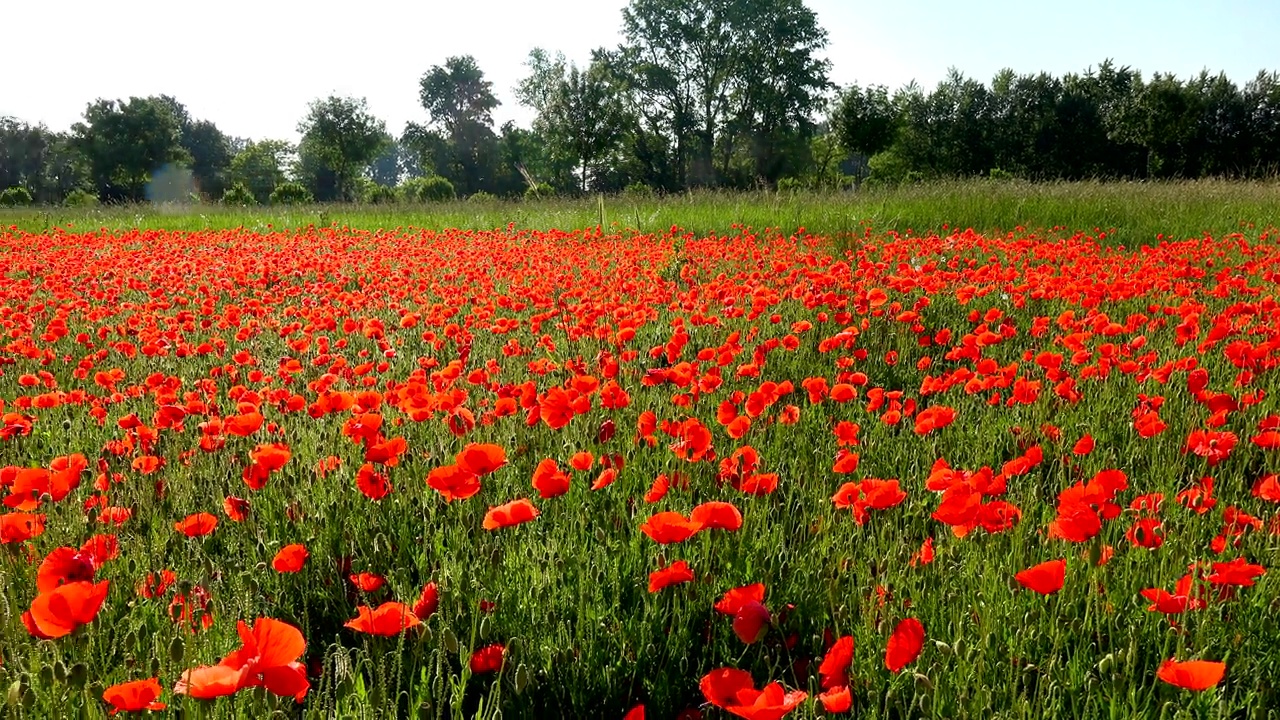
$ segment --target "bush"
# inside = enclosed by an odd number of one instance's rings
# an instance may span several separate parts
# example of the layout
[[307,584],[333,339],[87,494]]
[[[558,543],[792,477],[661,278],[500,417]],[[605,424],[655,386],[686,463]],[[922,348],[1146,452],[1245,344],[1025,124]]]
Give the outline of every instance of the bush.
[[622,192],[623,196],[632,199],[652,199],[655,195],[655,190],[650,186],[638,180],[627,185]]
[[287,182],[279,185],[272,192],[270,196],[270,202],[273,204],[308,204],[315,201],[310,191],[300,184],[295,182]]
[[777,183],[777,191],[783,193],[790,193],[800,191],[806,189],[806,183],[800,178],[787,176],[779,179]]
[[390,187],[371,182],[368,186],[362,188],[361,195],[362,202],[373,204],[390,204],[396,202],[397,196],[395,189]]
[[99,200],[96,195],[78,188],[71,191],[64,200],[64,205],[71,207],[92,207],[98,205]]
[[472,203],[487,203],[495,200],[496,196],[486,191],[479,191],[474,193],[466,198],[467,202]]
[[523,195],[525,200],[535,200],[549,198],[555,196],[555,191],[553,187],[546,183],[537,183],[526,188]]
[[237,182],[231,185],[223,194],[221,201],[224,205],[245,206],[257,205],[256,199],[252,192],[242,183]]
[[26,206],[32,204],[33,200],[31,193],[24,186],[14,186],[6,189],[0,192],[0,206],[9,207]]
[[410,202],[441,202],[455,199],[456,195],[453,184],[445,178],[435,175],[423,177],[411,178],[401,184],[399,190],[403,199]]
[[901,157],[898,153],[891,149],[872,156],[868,161],[869,174],[868,178],[872,186],[881,185],[894,185],[921,182],[924,176],[918,171],[912,169],[908,162]]

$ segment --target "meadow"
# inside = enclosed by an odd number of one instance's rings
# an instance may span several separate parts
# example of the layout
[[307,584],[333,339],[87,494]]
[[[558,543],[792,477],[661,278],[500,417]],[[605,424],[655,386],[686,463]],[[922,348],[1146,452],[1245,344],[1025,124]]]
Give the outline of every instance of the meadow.
[[665,718],[1280,718],[1280,605],[1274,568],[1280,539],[1280,408],[1274,395],[1280,352],[1280,190],[1267,184],[1047,185],[967,183],[856,195],[699,195],[402,208],[358,207],[41,210],[0,212],[0,503],[0,716],[102,718],[112,711],[182,717]]

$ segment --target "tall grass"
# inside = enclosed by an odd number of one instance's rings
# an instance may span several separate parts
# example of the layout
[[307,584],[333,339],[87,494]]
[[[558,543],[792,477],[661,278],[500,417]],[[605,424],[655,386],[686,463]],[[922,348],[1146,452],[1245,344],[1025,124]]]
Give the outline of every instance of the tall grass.
[[1133,246],[1156,242],[1160,236],[1182,238],[1222,234],[1280,224],[1280,183],[1211,180],[1153,183],[1041,183],[973,180],[842,192],[733,192],[701,191],[658,197],[625,196],[512,200],[457,201],[426,205],[368,205],[348,204],[247,208],[216,205],[159,206],[141,205],[81,209],[59,207],[0,210],[0,227],[13,225],[30,232],[61,228],[122,230],[131,228],[184,230],[244,228],[258,230],[336,225],[362,229],[421,228],[493,229],[511,224],[528,229],[577,228],[599,225],[651,232],[678,226],[697,233],[726,233],[736,225],[792,231],[800,226],[825,235],[861,234],[865,228],[920,232],[958,226],[988,233],[1059,228],[1106,234],[1105,242]]

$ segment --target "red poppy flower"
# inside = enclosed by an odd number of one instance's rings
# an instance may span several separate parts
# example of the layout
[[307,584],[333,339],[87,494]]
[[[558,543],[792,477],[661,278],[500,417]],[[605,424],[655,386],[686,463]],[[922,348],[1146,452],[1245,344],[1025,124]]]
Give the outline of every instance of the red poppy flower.
[[1229,562],[1213,564],[1213,573],[1206,578],[1211,584],[1245,587],[1253,586],[1255,578],[1265,575],[1266,571],[1263,566],[1248,563],[1245,558],[1241,557]]
[[74,582],[92,582],[98,565],[93,556],[69,547],[61,547],[53,549],[42,561],[37,572],[37,589],[41,592],[48,592],[62,585]]
[[433,615],[437,610],[439,602],[439,595],[437,586],[435,582],[429,582],[424,587],[419,597],[413,606],[412,611],[415,616],[424,621]]
[[787,692],[780,683],[774,682],[759,690],[755,689],[750,673],[732,668],[720,668],[703,677],[700,683],[700,688],[708,702],[727,711],[731,714],[751,720],[778,720],[795,708],[809,696],[803,691]]
[[546,499],[559,496],[568,492],[570,485],[570,477],[559,469],[557,462],[553,459],[548,458],[541,461],[534,471],[532,481],[533,488],[537,490],[542,499]]
[[1163,523],[1157,518],[1143,518],[1135,522],[1126,533],[1126,538],[1131,544],[1148,549],[1157,549],[1165,542],[1162,530]]
[[722,529],[730,531],[736,531],[742,527],[743,519],[741,512],[732,504],[727,502],[714,501],[704,503],[694,508],[690,515],[691,522],[700,524],[703,529]]
[[842,636],[827,651],[819,667],[819,673],[821,686],[825,691],[848,685],[849,679],[848,672],[852,664],[854,648],[854,640],[852,636]]
[[952,408],[946,406],[934,405],[923,410],[916,414],[914,432],[918,435],[925,435],[952,424],[957,416],[957,412]]
[[259,618],[252,627],[242,621],[237,622],[237,631],[243,645],[214,666],[198,667],[184,672],[174,688],[174,694],[185,694],[198,699],[209,699],[232,694],[245,687],[261,687],[277,695],[293,697],[298,703],[304,699],[309,687],[305,668],[298,660],[305,651],[306,643],[300,631],[287,623],[269,618]]
[[420,625],[420,620],[407,606],[398,602],[390,601],[382,604],[375,609],[362,605],[357,607],[357,617],[345,623],[344,626],[361,633],[384,636],[397,636],[404,630]]
[[531,521],[538,517],[540,513],[528,499],[522,498],[503,505],[489,508],[483,521],[483,528],[490,531],[509,527]]
[[649,578],[648,593],[655,593],[667,587],[692,581],[695,575],[685,560],[679,560],[668,566],[650,573]]
[[907,665],[915,661],[921,652],[925,637],[925,633],[922,623],[914,618],[905,618],[897,624],[886,646],[885,665],[892,673],[898,673]]
[[1169,659],[1163,662],[1157,673],[1157,677],[1161,680],[1177,687],[1194,691],[1202,691],[1220,684],[1225,672],[1225,663],[1210,661],[1187,661],[1179,662],[1173,659]]
[[379,500],[387,496],[392,490],[387,477],[376,470],[373,463],[367,461],[358,470],[356,474],[356,486],[365,496],[372,500]]
[[1035,592],[1045,595],[1056,593],[1063,587],[1065,580],[1066,561],[1062,559],[1045,562],[1017,573],[1015,577],[1018,583]]
[[303,544],[291,544],[281,548],[274,557],[272,561],[272,566],[278,573],[295,573],[301,571],[310,554]]
[[372,593],[382,588],[385,583],[385,578],[378,574],[367,572],[361,572],[361,573],[349,575],[349,579],[353,585],[363,592],[368,593]]
[[1072,451],[1074,455],[1081,456],[1089,455],[1095,447],[1095,441],[1091,435],[1085,434],[1074,444]]
[[702,529],[702,524],[686,518],[678,512],[667,511],[655,514],[639,527],[641,531],[659,544],[679,543],[691,537]]
[[729,615],[736,615],[741,608],[748,603],[752,602],[763,604],[766,592],[766,586],[760,582],[751,585],[734,588],[726,592],[718,602],[714,604],[714,609],[721,613]]
[[507,463],[505,451],[502,447],[492,444],[482,444],[470,443],[454,458],[458,466],[480,477],[490,474]]
[[827,713],[836,714],[845,713],[850,711],[852,707],[852,698],[851,689],[846,685],[842,685],[825,690],[823,693],[818,695],[818,699]]
[[97,615],[109,591],[109,580],[96,583],[84,581],[65,584],[47,592],[40,592],[33,601],[30,610],[22,615],[22,620],[31,636],[43,639],[55,639],[69,634],[79,627],[92,621]]
[[594,457],[592,453],[588,451],[579,451],[572,456],[570,460],[571,467],[578,471],[585,471],[590,469],[594,463]]
[[212,534],[218,523],[216,516],[209,513],[195,513],[174,524],[175,529],[188,537],[197,537]]
[[233,496],[229,496],[224,499],[223,509],[226,515],[234,522],[242,522],[246,520],[251,508],[249,501]]
[[435,468],[428,475],[427,484],[441,494],[447,502],[466,499],[478,493],[481,488],[479,477],[473,472],[456,464]]
[[771,622],[771,615],[761,602],[749,601],[743,604],[734,615],[732,626],[734,632],[743,643],[752,644],[760,639]]
[[103,700],[113,706],[109,714],[114,715],[122,711],[127,712],[158,711],[166,708],[166,703],[157,702],[163,691],[156,677],[146,680],[141,680],[118,684],[106,688],[103,693]]
[[473,674],[480,674],[500,671],[503,666],[505,655],[505,647],[500,644],[492,644],[476,650],[470,656],[469,664],[470,670]]
[[0,514],[0,544],[7,544],[25,542],[41,535],[45,530],[45,515],[22,512]]

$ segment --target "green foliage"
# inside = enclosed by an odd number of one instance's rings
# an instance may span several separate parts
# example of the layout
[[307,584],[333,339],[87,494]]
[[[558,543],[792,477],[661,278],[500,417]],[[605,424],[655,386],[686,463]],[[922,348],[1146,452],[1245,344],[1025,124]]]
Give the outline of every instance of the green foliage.
[[487,80],[471,55],[448,57],[443,66],[434,66],[420,78],[419,101],[432,119],[427,127],[411,124],[406,130],[404,142],[418,153],[421,165],[450,180],[461,194],[466,195],[481,190],[496,190],[493,180],[498,176],[499,144],[492,127],[492,110],[500,104],[492,90],[492,83]]
[[359,197],[360,202],[371,204],[387,204],[396,202],[398,198],[395,188],[382,185],[367,179],[361,179],[364,181],[360,183],[358,198]]
[[792,193],[804,189],[807,184],[799,178],[793,177],[783,177],[777,181],[777,190],[781,193]]
[[472,204],[482,204],[491,203],[498,198],[492,194],[482,190],[471,194],[466,197],[466,202]]
[[655,197],[655,192],[652,187],[642,182],[637,181],[629,184],[623,189],[623,196],[630,199],[635,200],[651,199]]
[[314,199],[309,189],[297,182],[286,182],[277,186],[270,195],[270,203],[274,205],[291,205],[313,203]]
[[254,194],[251,190],[242,183],[236,182],[231,185],[222,196],[221,201],[223,205],[238,206],[250,206],[258,204]]
[[250,190],[258,204],[269,203],[272,191],[285,180],[284,167],[286,159],[293,151],[292,145],[283,141],[263,140],[249,143],[235,155],[230,164],[229,175],[233,183],[240,184]]
[[445,178],[435,175],[424,177],[411,178],[400,184],[399,191],[403,199],[410,202],[424,203],[429,202],[442,202],[455,199],[456,195],[453,184]]
[[80,188],[76,188],[69,192],[64,199],[64,205],[71,208],[79,208],[96,207],[99,203],[99,198],[94,194]]
[[87,107],[83,121],[72,126],[71,146],[80,154],[88,168],[89,179],[103,200],[110,202],[143,200],[153,173],[164,166],[191,161],[191,156],[182,146],[182,127],[169,98],[132,97],[127,101],[98,100]]
[[764,0],[752,3],[732,3],[719,0],[632,0],[623,11],[623,46],[613,55],[599,57],[630,92],[630,105],[649,131],[671,138],[674,142],[670,150],[679,182],[688,185],[753,184],[759,178],[770,183],[789,172],[796,172],[795,152],[802,158],[814,128],[812,121],[828,88],[828,63],[818,55],[827,44],[827,34],[810,8],[795,0]]
[[869,182],[886,185],[896,185],[904,183],[917,182],[921,179],[921,174],[910,166],[897,151],[892,149],[884,151],[873,156],[868,160],[869,176]]
[[32,195],[28,189],[22,186],[13,186],[0,191],[0,206],[7,207],[14,207],[31,205],[33,201]]
[[534,185],[528,186],[523,194],[523,199],[533,201],[550,198],[555,195],[555,190],[551,185],[544,183],[539,183]]
[[872,156],[889,148],[895,140],[901,117],[884,85],[863,87],[851,86],[841,93],[831,120],[838,142],[846,152]]
[[299,123],[298,132],[302,135],[297,172],[299,179],[315,197],[323,201],[355,199],[358,179],[372,161],[380,155],[390,140],[385,130],[385,123],[368,112],[366,100],[333,96],[313,101],[305,118]]

